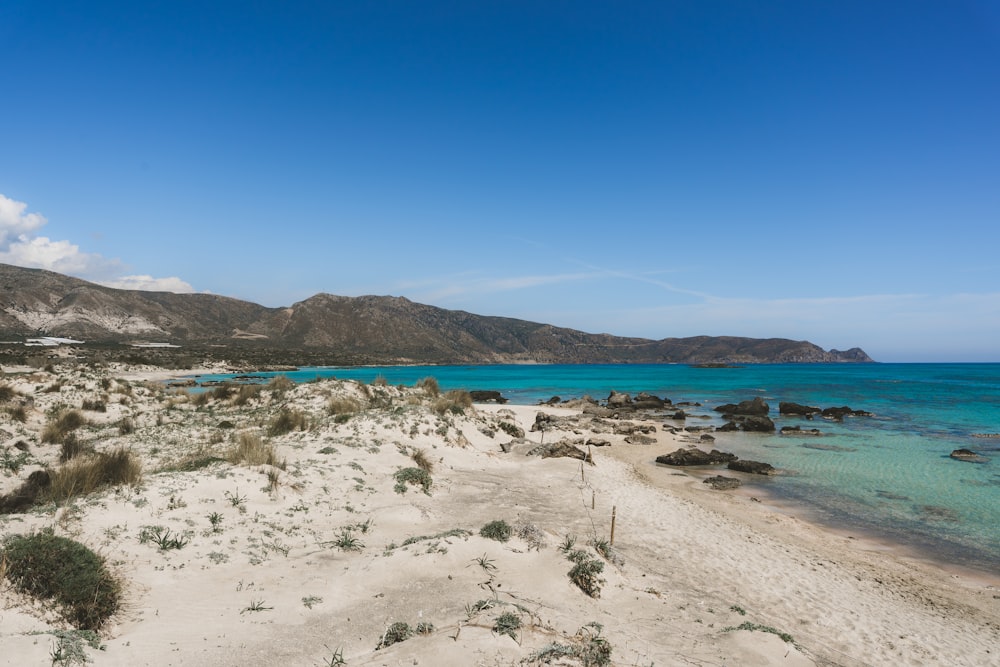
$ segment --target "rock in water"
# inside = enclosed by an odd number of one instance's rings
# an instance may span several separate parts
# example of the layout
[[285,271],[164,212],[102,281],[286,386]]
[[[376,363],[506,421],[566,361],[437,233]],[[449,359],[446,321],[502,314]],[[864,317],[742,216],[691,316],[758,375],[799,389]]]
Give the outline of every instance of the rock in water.
[[741,481],[735,478],[734,478],[718,475],[704,479],[703,483],[709,485],[716,490],[729,490],[737,488],[741,485]]

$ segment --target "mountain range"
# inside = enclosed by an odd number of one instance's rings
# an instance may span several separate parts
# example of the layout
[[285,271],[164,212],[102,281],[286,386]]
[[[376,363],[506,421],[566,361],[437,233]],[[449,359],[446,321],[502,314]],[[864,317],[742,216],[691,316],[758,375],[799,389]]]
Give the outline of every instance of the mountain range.
[[347,297],[321,293],[287,307],[273,308],[233,298],[208,294],[183,294],[115,289],[45,270],[0,264],[0,337],[14,343],[41,336],[79,339],[91,344],[149,344],[154,343],[230,349],[235,353],[265,350],[337,364],[370,363],[374,364],[607,363],[758,363],[869,362],[873,360],[860,348],[827,351],[807,341],[720,336],[650,339],[595,334],[517,319],[473,314],[416,303],[402,297],[380,296]]

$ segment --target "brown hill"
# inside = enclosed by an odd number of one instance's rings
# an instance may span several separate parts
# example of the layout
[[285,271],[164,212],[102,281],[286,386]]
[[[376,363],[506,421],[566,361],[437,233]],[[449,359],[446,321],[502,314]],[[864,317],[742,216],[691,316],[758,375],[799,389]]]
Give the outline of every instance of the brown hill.
[[327,351],[336,358],[377,363],[699,363],[866,362],[872,360],[860,349],[827,352],[808,341],[705,336],[656,340],[589,333],[511,318],[483,316],[415,303],[404,298],[376,296],[346,297],[321,293],[286,308],[271,308],[231,298],[204,294],[180,294],[113,289],[51,272],[0,264],[0,334],[5,339],[45,336],[76,338],[91,342],[162,342],[180,344],[238,345],[275,350]]

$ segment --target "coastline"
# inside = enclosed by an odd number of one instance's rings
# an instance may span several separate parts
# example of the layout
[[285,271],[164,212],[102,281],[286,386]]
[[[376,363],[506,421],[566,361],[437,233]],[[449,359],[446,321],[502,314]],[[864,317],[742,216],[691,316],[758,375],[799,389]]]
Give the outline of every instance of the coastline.
[[[606,641],[613,651],[609,665],[739,664],[753,666],[1000,665],[1000,591],[996,584],[967,578],[834,533],[764,502],[710,489],[689,473],[657,475],[648,460],[692,441],[658,428],[655,445],[630,445],[607,425],[568,421],[542,434],[530,430],[539,411],[577,419],[581,411],[564,407],[482,404],[466,408],[429,389],[330,381],[249,390],[245,404],[227,392],[196,394],[163,388],[137,368],[108,382],[90,368],[21,377],[13,386],[33,399],[32,413],[14,436],[32,442],[30,454],[41,463],[58,466],[59,445],[38,443],[37,435],[55,405],[78,405],[107,390],[106,412],[89,412],[78,437],[102,449],[126,446],[143,461],[143,482],[23,514],[0,516],[3,536],[50,528],[107,556],[126,584],[126,603],[100,635],[103,649],[81,648],[94,665],[323,665],[337,650],[351,666],[431,664],[442,667],[535,667],[547,646],[579,651]],[[46,664],[66,624],[4,583],[0,665]],[[225,458],[240,433],[259,434],[278,454],[274,462],[250,465]],[[573,458],[545,458],[529,453],[541,443],[582,442],[594,436],[611,444],[592,448],[594,466]],[[565,543],[601,567],[599,595],[592,597],[573,584]],[[427,493],[398,482],[397,471],[415,465],[417,452],[433,470]],[[183,537],[183,547],[163,549],[141,537],[157,526]],[[506,543],[486,538],[479,529],[500,518],[519,528]],[[383,647],[389,629],[401,621],[428,631]],[[302,427],[279,433],[271,427],[283,412],[303,414]],[[502,612],[513,614],[521,625],[509,635],[496,630]],[[33,464],[0,481],[2,494],[37,467]],[[115,425],[125,415],[136,421],[136,433],[119,434]],[[604,557],[594,545],[613,537]]]

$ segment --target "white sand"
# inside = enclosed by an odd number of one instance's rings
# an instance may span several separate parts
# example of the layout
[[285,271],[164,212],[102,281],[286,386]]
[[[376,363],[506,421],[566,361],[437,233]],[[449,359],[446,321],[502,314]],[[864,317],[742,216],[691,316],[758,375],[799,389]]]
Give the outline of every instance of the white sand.
[[[103,650],[84,649],[95,665],[325,665],[340,651],[347,665],[503,666],[520,664],[556,642],[569,650],[586,645],[599,623],[614,665],[1000,665],[1000,579],[962,576],[808,524],[740,494],[711,491],[692,475],[650,465],[656,455],[678,448],[678,437],[657,429],[655,445],[627,445],[619,435],[602,434],[613,446],[593,449],[595,463],[524,456],[525,445],[501,452],[511,437],[496,426],[501,419],[516,420],[527,432],[540,408],[490,405],[438,416],[422,390],[372,387],[392,401],[393,407],[364,410],[341,424],[325,410],[330,396],[364,397],[357,384],[334,381],[304,384],[284,394],[269,391],[242,407],[218,399],[197,407],[187,395],[169,395],[134,382],[129,396],[118,381],[103,390],[97,371],[66,371],[60,392],[44,392],[57,378],[42,372],[5,379],[35,401],[25,424],[0,416],[0,445],[28,441],[32,459],[17,475],[0,473],[0,492],[8,492],[42,463],[56,465],[59,447],[38,442],[48,409],[108,395],[107,413],[85,412],[93,423],[78,434],[101,450],[127,444],[143,459],[145,475],[140,488],[121,488],[78,499],[68,507],[42,507],[28,514],[0,516],[0,535],[50,528],[103,553],[126,584],[126,605],[102,631]],[[50,665],[56,629],[66,628],[55,613],[4,586],[0,593],[0,665]],[[269,439],[287,463],[286,470],[217,463],[193,472],[156,472],[196,450],[223,455],[235,431],[262,433],[282,405],[309,414],[313,427]],[[611,538],[611,512],[615,512],[614,550],[622,564],[605,563],[600,598],[587,597],[567,576],[573,565],[558,548],[568,534],[596,560],[591,540]],[[415,465],[409,454],[420,448],[435,464],[430,496],[411,486],[404,495],[395,491],[394,471]],[[547,543],[537,550],[518,536],[503,544],[478,535],[480,527],[496,519],[538,528]],[[376,651],[385,629],[397,622],[434,624],[432,631]],[[160,526],[186,538],[183,548],[164,551],[138,538],[147,526]],[[521,617],[515,639],[493,631],[496,620],[505,611]],[[790,634],[791,644],[767,631],[730,630],[746,622]],[[114,424],[128,414],[138,425],[134,434],[121,436]],[[346,531],[364,545],[345,551],[334,544]],[[545,442],[588,434],[545,432]],[[552,658],[552,665],[584,665],[580,658]],[[278,473],[277,489],[268,489],[267,471]],[[215,512],[222,518],[215,533],[208,517]],[[236,429],[219,429],[223,420],[235,422]]]

